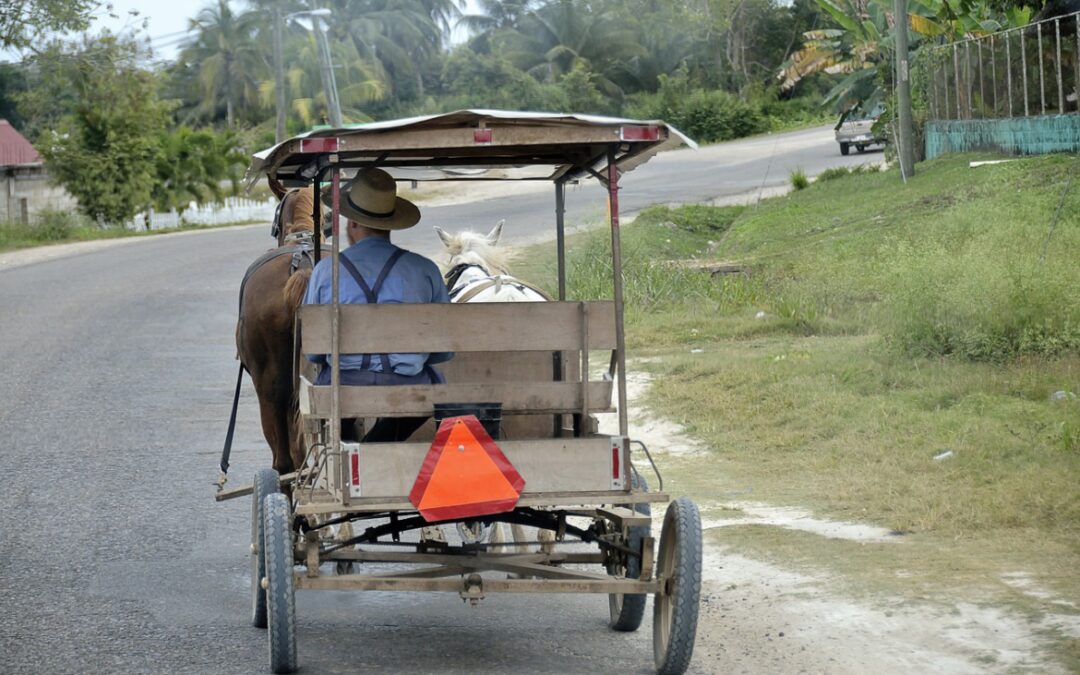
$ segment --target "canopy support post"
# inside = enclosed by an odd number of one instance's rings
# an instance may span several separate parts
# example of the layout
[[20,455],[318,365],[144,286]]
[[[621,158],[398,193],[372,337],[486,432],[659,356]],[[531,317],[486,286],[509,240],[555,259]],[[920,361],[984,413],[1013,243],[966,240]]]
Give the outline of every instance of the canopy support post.
[[[623,287],[620,229],[618,197],[618,169],[616,165],[617,145],[612,145],[608,151],[607,185],[609,196],[609,202],[613,271],[613,290],[615,309],[617,367],[619,435],[624,438],[624,444],[628,443],[628,421],[626,379],[626,366]],[[582,378],[587,380],[590,374],[582,372]]]
[[343,506],[349,506],[351,495],[348,480],[348,469],[341,446],[340,363],[340,316],[339,293],[340,271],[340,238],[339,225],[340,203],[340,170],[337,164],[337,156],[332,156],[333,166],[331,177],[331,193],[332,203],[331,216],[332,244],[331,343],[331,415],[330,426],[331,452],[337,455],[338,484],[343,486],[341,497]]
[[[560,178],[555,181],[556,226],[557,246],[558,301],[566,301],[566,272],[565,249],[565,180]],[[553,377],[555,381],[565,381],[565,353],[556,351],[553,355]],[[553,422],[553,433],[555,437],[561,437],[566,426],[566,420],[564,415],[555,415]]]

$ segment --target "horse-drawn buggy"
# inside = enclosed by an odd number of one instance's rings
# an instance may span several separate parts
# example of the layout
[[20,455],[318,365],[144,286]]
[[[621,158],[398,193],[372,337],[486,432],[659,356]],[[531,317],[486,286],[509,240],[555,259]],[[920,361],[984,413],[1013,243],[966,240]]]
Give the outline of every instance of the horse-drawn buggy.
[[[572,115],[464,111],[445,115],[321,130],[288,140],[253,157],[248,180],[267,177],[274,185],[326,194],[330,215],[284,202],[277,228],[281,249],[265,256],[258,268],[276,268],[276,281],[245,280],[238,338],[241,360],[255,382],[275,468],[258,471],[253,486],[218,490],[219,500],[253,493],[251,553],[253,624],[268,629],[271,670],[289,673],[297,667],[294,593],[299,590],[423,591],[455,593],[474,605],[491,593],[607,593],[613,630],[634,631],[642,624],[648,594],[653,596],[653,646],[658,673],[684,673],[694,647],[701,577],[701,530],[697,507],[685,497],[671,501],[645,445],[629,438],[618,201],[619,177],[662,149],[690,141],[664,123]],[[338,234],[339,215],[350,194],[341,188],[352,176],[378,168],[398,180],[545,180],[554,184],[558,290],[549,302],[345,303],[340,296],[344,255]],[[612,242],[613,298],[601,301],[568,300],[564,218],[566,184],[592,177],[607,189]],[[345,355],[392,353],[454,353],[441,381],[393,386],[343,384],[341,362]],[[435,418],[406,440],[357,443],[343,438],[343,421]],[[297,271],[329,256],[330,302],[298,304],[298,289],[310,277]],[[325,354],[329,378],[313,379],[302,355]],[[597,432],[596,414],[618,412],[618,434]],[[669,502],[657,538],[649,505]],[[290,207],[312,226],[298,234],[287,224]],[[452,286],[472,263],[466,260],[448,271]],[[288,348],[269,349],[267,333],[275,331]],[[511,525],[513,542],[493,536]],[[656,475],[647,481],[634,462]]]

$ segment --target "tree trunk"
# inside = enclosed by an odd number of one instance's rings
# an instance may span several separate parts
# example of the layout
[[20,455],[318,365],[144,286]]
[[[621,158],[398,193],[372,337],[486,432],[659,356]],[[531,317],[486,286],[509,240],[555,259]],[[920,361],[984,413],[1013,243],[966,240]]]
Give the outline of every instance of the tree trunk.
[[226,123],[228,128],[233,128],[233,93],[231,73],[232,60],[230,55],[227,53],[224,60],[225,70],[224,75],[224,79],[226,103]]

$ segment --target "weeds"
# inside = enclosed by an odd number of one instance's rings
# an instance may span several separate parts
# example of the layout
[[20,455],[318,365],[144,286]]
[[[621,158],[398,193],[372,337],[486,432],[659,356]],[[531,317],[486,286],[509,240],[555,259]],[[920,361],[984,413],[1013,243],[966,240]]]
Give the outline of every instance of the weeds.
[[803,190],[810,186],[809,180],[804,171],[800,168],[797,168],[789,173],[789,179],[792,186],[796,191]]

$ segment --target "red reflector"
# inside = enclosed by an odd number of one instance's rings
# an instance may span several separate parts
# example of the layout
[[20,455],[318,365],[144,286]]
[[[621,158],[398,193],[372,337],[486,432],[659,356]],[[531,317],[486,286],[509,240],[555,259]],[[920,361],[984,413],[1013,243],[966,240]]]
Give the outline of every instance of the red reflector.
[[354,452],[350,454],[351,464],[351,486],[360,487],[359,458],[358,453]]
[[490,144],[493,142],[492,137],[493,137],[491,129],[476,129],[474,132],[474,144]]
[[339,139],[335,137],[323,137],[319,138],[311,138],[301,139],[300,144],[300,153],[306,153],[338,152],[339,148]]
[[660,128],[655,126],[624,126],[620,128],[620,139],[624,141],[656,141],[660,139]]
[[620,447],[612,447],[612,477],[615,481],[621,478],[620,465]]
[[525,485],[524,480],[487,433],[475,416],[444,418],[437,431],[435,439],[425,458],[409,496],[410,501],[428,522],[501,513],[513,510]]

